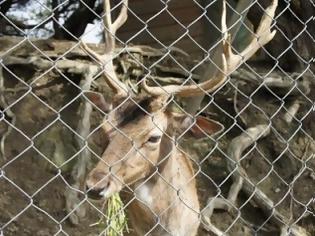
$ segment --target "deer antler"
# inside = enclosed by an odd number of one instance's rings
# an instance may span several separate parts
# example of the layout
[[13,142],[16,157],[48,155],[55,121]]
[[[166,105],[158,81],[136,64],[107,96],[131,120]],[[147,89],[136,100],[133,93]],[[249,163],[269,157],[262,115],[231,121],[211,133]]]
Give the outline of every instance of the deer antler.
[[115,91],[115,96],[119,98],[128,96],[128,87],[118,79],[118,77],[115,71],[113,63],[114,51],[116,44],[115,35],[116,37],[116,32],[126,21],[128,16],[127,12],[128,8],[128,0],[122,0],[122,6],[119,15],[113,23],[112,22],[111,13],[110,0],[104,0],[104,12],[103,21],[105,28],[104,32],[104,36],[106,41],[105,46],[105,54],[101,55],[97,53],[87,46],[87,44],[82,41],[81,42],[82,47],[85,51],[87,53],[103,66],[103,70],[106,80],[107,84]]
[[221,22],[221,29],[223,33],[223,44],[222,63],[221,70],[215,75],[210,79],[198,84],[188,85],[170,85],[162,87],[151,87],[146,84],[146,80],[144,80],[142,84],[143,88],[146,92],[155,96],[168,94],[172,94],[177,95],[183,97],[194,96],[198,96],[203,95],[205,91],[208,92],[213,92],[223,84],[231,73],[255,54],[258,50],[260,48],[272,40],[276,33],[276,31],[270,31],[271,26],[275,13],[278,4],[278,0],[273,0],[270,6],[266,9],[255,34],[254,34],[252,39],[246,48],[238,54],[235,54],[232,52],[230,36],[228,33],[226,21],[226,0],[223,1],[223,6]]

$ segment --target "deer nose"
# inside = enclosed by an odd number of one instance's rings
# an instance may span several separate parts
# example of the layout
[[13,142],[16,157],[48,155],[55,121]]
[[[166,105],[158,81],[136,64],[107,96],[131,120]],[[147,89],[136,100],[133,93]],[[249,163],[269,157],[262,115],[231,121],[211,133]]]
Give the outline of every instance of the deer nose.
[[95,171],[90,174],[87,179],[86,182],[85,187],[86,185],[86,192],[89,198],[91,198],[97,200],[102,198],[102,192],[108,188],[109,182],[107,176],[104,172],[99,171]]
[[101,194],[103,190],[101,189],[96,189],[98,190],[93,189],[89,189],[88,191],[87,189],[87,194],[88,198],[96,200],[99,200],[103,198],[103,196]]

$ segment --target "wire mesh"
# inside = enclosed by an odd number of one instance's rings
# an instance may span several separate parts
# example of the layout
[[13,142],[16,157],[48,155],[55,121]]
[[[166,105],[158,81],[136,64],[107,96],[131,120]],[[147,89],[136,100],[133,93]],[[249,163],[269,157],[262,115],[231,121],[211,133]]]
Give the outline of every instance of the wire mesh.
[[[314,115],[313,32],[314,10],[309,12],[303,6],[315,7],[313,1],[216,1],[120,1],[22,1],[0,1],[1,24],[0,121],[1,146],[0,175],[0,235],[240,235],[314,235],[315,202]],[[87,17],[92,24],[82,26],[79,20],[85,21]],[[73,20],[73,16],[81,11],[82,15]]]

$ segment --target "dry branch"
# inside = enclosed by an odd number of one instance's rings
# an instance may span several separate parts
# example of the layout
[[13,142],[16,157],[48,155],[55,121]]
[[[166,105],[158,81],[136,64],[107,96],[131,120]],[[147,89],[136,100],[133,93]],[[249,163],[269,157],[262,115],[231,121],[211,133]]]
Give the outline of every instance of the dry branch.
[[298,111],[300,107],[300,102],[297,100],[296,99],[288,109],[285,115],[284,114],[284,119],[289,125],[295,117],[295,116]]
[[0,105],[2,105],[4,109],[1,119],[4,117],[4,112],[12,119],[11,124],[12,125],[9,125],[6,132],[2,135],[0,143],[0,152],[2,156],[3,160],[6,160],[5,147],[5,141],[12,131],[12,126],[15,126],[16,120],[16,116],[12,111],[8,105],[7,103],[4,95],[5,91],[4,81],[3,74],[3,69],[4,68],[0,67]]
[[[237,188],[231,188],[228,195],[228,200],[229,204],[235,205],[236,198],[241,188],[248,196],[252,196],[253,201],[268,215],[272,214],[271,215],[273,222],[277,225],[282,229],[283,224],[286,225],[290,225],[290,221],[286,217],[276,210],[273,201],[269,198],[254,184],[250,182],[247,176],[246,172],[240,164],[242,152],[258,139],[264,137],[270,133],[270,127],[267,125],[259,125],[252,128],[247,129],[245,133],[233,139],[228,149],[228,156],[232,158],[228,163],[229,172],[233,173],[233,177],[234,181],[233,185],[238,186]],[[292,225],[290,228],[292,234],[296,236],[308,236],[307,232],[302,228],[296,225]],[[291,113],[290,115],[296,115]]]
[[[84,101],[83,108],[80,113],[81,120],[80,118],[78,125],[77,132],[80,137],[76,136],[76,141],[78,146],[80,150],[82,150],[78,156],[78,160],[73,168],[71,175],[75,183],[71,186],[75,189],[81,189],[85,179],[86,173],[87,168],[90,161],[90,152],[87,147],[87,143],[86,138],[90,133],[90,129],[91,125],[90,118],[93,108],[92,104],[88,101]],[[78,203],[80,202],[79,195],[78,197],[79,192],[76,192],[69,188],[66,192],[66,206],[67,212],[71,212],[74,208],[76,211],[69,216],[71,223],[75,224],[79,224],[79,219],[85,216],[85,208],[82,206],[78,207]],[[81,86],[82,91],[89,91],[97,73],[98,69],[94,67],[89,67],[83,75],[85,79],[81,81]]]
[[[286,217],[276,210],[273,201],[267,196],[253,183],[249,179],[244,169],[241,165],[242,153],[250,146],[258,141],[258,139],[265,137],[270,133],[270,125],[258,125],[248,129],[239,136],[232,140],[228,148],[227,154],[230,158],[228,161],[228,169],[231,174],[232,172],[233,183],[229,191],[227,199],[215,198],[211,197],[208,201],[208,206],[203,215],[204,221],[208,224],[205,228],[210,231],[214,229],[217,235],[224,235],[223,232],[218,229],[212,224],[210,219],[214,209],[230,210],[232,206],[236,206],[237,205],[236,201],[239,193],[242,189],[248,196],[251,196],[255,203],[268,215],[270,215],[273,222],[280,227],[281,232],[283,225],[290,225],[290,221]],[[308,236],[307,232],[302,228],[296,225],[292,225],[290,228],[292,234],[296,236]]]
[[65,70],[72,73],[79,74],[83,74],[88,70],[94,70],[98,68],[97,66],[89,64],[83,63],[79,61],[65,59],[63,60],[59,60],[55,63],[46,59],[40,58],[42,57],[33,56],[27,57],[25,58],[13,56],[9,56],[3,59],[3,64],[7,66],[14,65],[31,65],[40,70],[46,70],[56,68],[56,69]]
[[242,188],[247,175],[246,174],[245,170],[241,167],[240,162],[241,157],[244,150],[254,143],[260,138],[264,137],[268,135],[270,131],[270,127],[266,125],[260,125],[248,129],[243,133],[239,136],[233,139],[230,144],[228,148],[227,155],[232,159],[228,161],[228,169],[230,173],[233,173],[233,183],[229,191],[227,199],[218,198],[214,197],[209,198],[207,207],[203,215],[203,219],[207,224],[205,228],[212,231],[213,228],[215,228],[216,235],[224,235],[224,233],[218,229],[212,224],[210,219],[213,213],[214,209],[223,209],[229,211],[232,206],[237,206],[236,202],[238,195]]

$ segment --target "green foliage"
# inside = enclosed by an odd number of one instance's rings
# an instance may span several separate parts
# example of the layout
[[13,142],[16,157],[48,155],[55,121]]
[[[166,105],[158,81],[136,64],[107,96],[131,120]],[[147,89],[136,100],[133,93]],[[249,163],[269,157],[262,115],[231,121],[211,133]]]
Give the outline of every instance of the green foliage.
[[114,236],[123,235],[124,230],[128,231],[128,227],[127,220],[123,207],[124,206],[122,201],[118,193],[116,193],[108,199],[107,207],[105,215],[106,215],[106,227],[105,235],[110,236]]
[[105,217],[103,217],[96,223],[91,226],[93,226],[98,225],[102,231],[104,235],[109,236],[119,236],[123,235],[124,231],[125,231],[129,232],[126,214],[125,214],[124,210],[124,206],[122,201],[118,193],[117,193],[113,195],[107,200],[105,213]]

